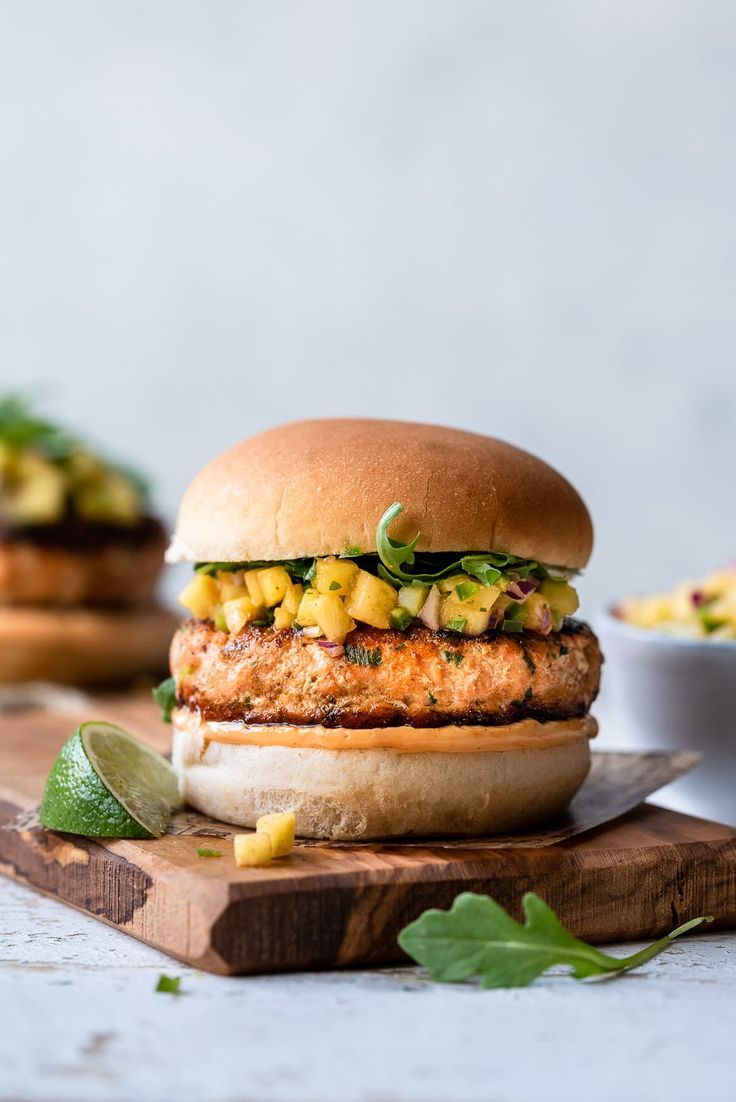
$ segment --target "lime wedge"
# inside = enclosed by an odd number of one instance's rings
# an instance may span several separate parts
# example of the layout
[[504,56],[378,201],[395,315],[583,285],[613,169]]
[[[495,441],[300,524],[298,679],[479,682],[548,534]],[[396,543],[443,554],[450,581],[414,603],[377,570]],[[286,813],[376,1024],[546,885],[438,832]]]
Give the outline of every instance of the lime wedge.
[[93,837],[149,838],[162,835],[170,820],[172,809],[180,803],[176,778],[173,769],[163,756],[118,727],[105,722],[87,722],[76,729],[61,749],[47,780],[40,811],[41,824],[46,828]]

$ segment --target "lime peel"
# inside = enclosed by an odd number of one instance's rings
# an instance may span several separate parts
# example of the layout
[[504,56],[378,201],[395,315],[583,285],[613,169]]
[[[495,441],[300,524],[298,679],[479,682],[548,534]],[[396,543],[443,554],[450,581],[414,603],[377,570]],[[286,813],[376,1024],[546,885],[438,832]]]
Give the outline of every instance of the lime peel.
[[40,811],[41,823],[45,828],[92,837],[149,838],[163,835],[170,820],[172,809],[180,803],[175,773],[163,756],[120,728],[105,722],[87,722],[76,729],[61,749],[47,780]]

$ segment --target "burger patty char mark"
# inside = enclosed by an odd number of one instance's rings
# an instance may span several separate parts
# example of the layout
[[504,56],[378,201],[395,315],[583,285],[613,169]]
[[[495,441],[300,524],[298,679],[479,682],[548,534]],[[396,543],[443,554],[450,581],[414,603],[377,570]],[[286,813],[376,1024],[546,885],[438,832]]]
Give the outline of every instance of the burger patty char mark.
[[449,724],[500,725],[523,719],[565,719],[585,714],[598,693],[602,658],[596,637],[586,624],[568,619],[560,632],[544,636],[531,633],[508,634],[500,633],[471,638],[415,626],[405,633],[363,627],[350,633],[344,657],[332,658],[316,641],[289,630],[277,632],[249,625],[233,638],[207,622],[191,620],[184,623],[172,642],[171,667],[178,683],[180,702],[210,721],[235,721],[358,728],[405,725],[431,728]]

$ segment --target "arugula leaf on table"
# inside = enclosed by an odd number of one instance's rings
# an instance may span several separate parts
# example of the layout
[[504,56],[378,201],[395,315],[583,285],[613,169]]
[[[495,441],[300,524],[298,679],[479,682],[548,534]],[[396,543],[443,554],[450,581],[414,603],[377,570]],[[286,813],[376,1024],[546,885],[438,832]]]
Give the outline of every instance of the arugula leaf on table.
[[176,682],[174,677],[168,677],[152,690],[153,699],[160,709],[162,721],[170,724],[173,710],[176,705]]
[[524,987],[555,965],[568,965],[575,979],[626,972],[647,962],[668,947],[674,939],[704,923],[713,921],[712,915],[694,918],[639,952],[624,958],[611,957],[570,934],[560,922],[552,909],[535,893],[525,893],[522,902],[526,923],[516,922],[499,904],[489,897],[467,892],[457,896],[448,912],[431,908],[400,932],[398,942],[403,951],[429,971],[431,978],[439,982],[453,982],[480,975],[483,988]]

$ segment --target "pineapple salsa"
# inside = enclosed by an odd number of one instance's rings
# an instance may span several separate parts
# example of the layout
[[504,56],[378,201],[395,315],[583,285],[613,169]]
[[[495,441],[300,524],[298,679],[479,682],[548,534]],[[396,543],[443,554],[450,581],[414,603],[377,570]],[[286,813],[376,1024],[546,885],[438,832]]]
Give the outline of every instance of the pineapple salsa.
[[0,399],[0,521],[8,528],[57,524],[71,517],[92,522],[131,525],[142,519],[146,507],[146,488],[138,475],[104,462],[64,429],[37,417],[23,399],[13,396]]
[[202,563],[178,599],[197,619],[213,621],[217,629],[236,635],[247,624],[300,631],[340,649],[349,633],[360,624],[380,629],[406,630],[416,621],[433,630],[443,630],[474,637],[492,629],[513,632],[529,630],[544,634],[559,630],[565,617],[577,611],[578,599],[567,572],[502,553],[472,553],[461,556],[415,553],[419,533],[408,545],[389,538],[388,527],[403,507],[397,502],[382,517],[377,529],[377,555],[364,554],[360,547],[346,548],[341,556],[289,560],[279,563]]

